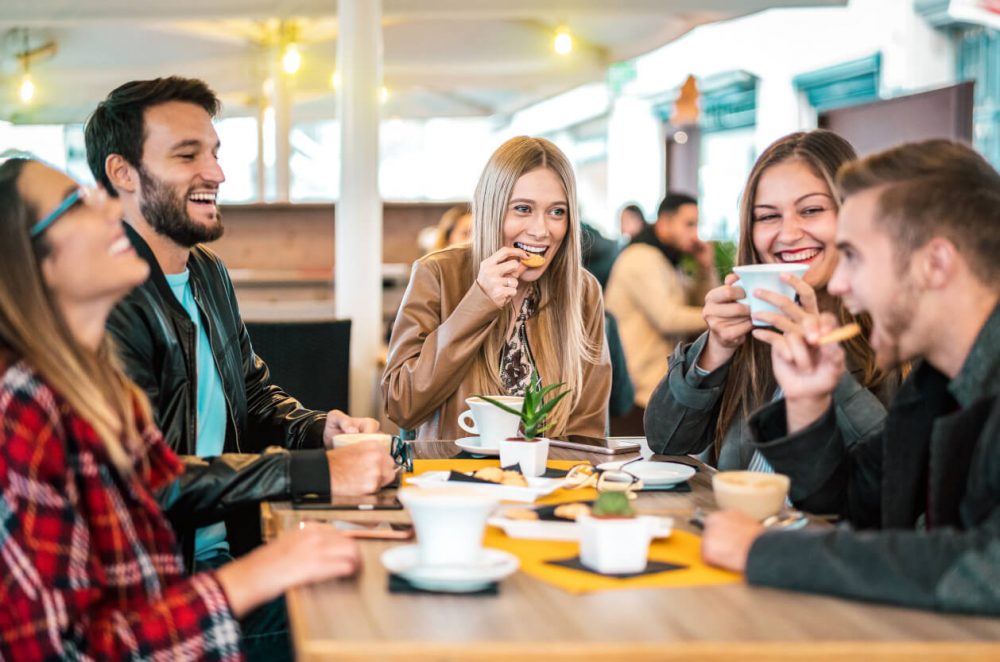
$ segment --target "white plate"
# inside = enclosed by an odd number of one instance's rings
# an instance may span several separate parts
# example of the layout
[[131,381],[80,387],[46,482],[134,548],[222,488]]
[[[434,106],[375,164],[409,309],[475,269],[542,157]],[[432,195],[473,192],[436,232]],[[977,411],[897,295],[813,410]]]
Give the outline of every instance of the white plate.
[[562,484],[563,478],[526,477],[528,487],[523,487],[486,483],[459,481],[447,481],[450,471],[428,471],[416,476],[407,478],[406,483],[426,488],[439,488],[444,489],[451,488],[472,489],[493,495],[501,500],[529,503],[533,502],[538,498],[552,492]]
[[507,577],[518,569],[519,563],[517,557],[504,551],[484,547],[478,563],[458,566],[420,566],[418,545],[412,544],[387,549],[381,556],[381,561],[387,570],[402,577],[418,588],[426,590],[453,592],[470,592],[483,589],[491,583]]
[[[623,470],[634,475],[642,480],[647,486],[667,486],[681,483],[688,480],[696,473],[696,469],[689,465],[671,462],[663,462],[644,460],[630,462]],[[597,470],[612,470],[621,468],[627,461],[606,462],[597,466]]]
[[[517,520],[503,517],[502,514],[490,518],[487,523],[503,530],[508,537],[543,540],[576,541],[580,539],[580,528],[576,522],[566,521]],[[665,538],[670,536],[672,532],[673,519],[669,517],[660,517],[642,516],[657,520],[657,527],[654,534],[654,538]]]
[[455,440],[455,444],[460,448],[472,454],[487,456],[499,456],[499,448],[484,448],[480,445],[481,441],[480,437],[476,436],[462,438]]

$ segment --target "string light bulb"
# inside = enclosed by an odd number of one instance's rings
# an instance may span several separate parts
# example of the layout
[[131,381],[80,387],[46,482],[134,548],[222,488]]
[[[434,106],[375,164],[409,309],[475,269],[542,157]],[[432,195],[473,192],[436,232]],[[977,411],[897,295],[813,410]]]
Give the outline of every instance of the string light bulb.
[[573,38],[566,26],[560,26],[556,31],[553,43],[553,47],[556,53],[560,55],[566,55],[570,53],[573,47]]
[[382,104],[386,103],[388,100],[390,95],[387,87],[383,85],[380,89],[379,95],[379,99]]
[[339,89],[341,82],[341,78],[339,70],[336,70],[332,73],[330,82],[333,89]]
[[32,80],[30,73],[26,72],[22,75],[22,80],[19,89],[19,95],[22,102],[26,104],[31,102],[33,100],[35,93],[35,86]]
[[282,58],[282,67],[286,74],[293,75],[299,71],[302,61],[301,55],[296,44],[293,42],[286,45]]

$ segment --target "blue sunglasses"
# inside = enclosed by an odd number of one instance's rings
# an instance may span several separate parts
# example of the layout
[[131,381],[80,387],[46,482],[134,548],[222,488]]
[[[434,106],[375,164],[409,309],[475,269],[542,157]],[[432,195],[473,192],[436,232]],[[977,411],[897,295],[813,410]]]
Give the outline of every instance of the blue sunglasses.
[[77,189],[68,195],[58,207],[45,217],[33,225],[30,230],[30,234],[31,238],[35,238],[49,228],[56,220],[70,209],[75,204],[81,199],[82,193],[82,189]]

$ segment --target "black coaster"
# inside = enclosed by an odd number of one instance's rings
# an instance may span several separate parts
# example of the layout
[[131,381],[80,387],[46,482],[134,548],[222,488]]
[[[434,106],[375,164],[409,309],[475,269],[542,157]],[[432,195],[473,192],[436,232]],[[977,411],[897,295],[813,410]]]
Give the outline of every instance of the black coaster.
[[494,581],[481,590],[469,592],[453,592],[428,590],[416,587],[403,577],[389,572],[388,579],[388,589],[390,593],[418,594],[460,596],[495,596],[499,594],[499,583]]
[[557,521],[561,522],[574,521],[562,517],[558,517],[554,514],[556,509],[562,506],[574,504],[584,504],[588,506],[593,506],[594,500],[585,500],[587,501],[568,502],[564,503],[539,506],[534,509],[538,516],[538,519],[542,521]]
[[471,459],[474,460],[489,459],[493,456],[474,454],[465,450],[463,450],[456,454],[452,456],[448,459],[465,460]]
[[[564,478],[568,473],[568,469],[561,469],[546,467],[545,472],[539,477],[550,478]],[[513,470],[519,473],[523,473],[520,467],[519,463],[506,467],[501,467],[504,471]]]
[[681,565],[652,560],[648,561],[647,566],[645,570],[637,573],[609,574],[600,573],[583,565],[578,556],[569,559],[545,561],[548,564],[583,571],[598,576],[625,579],[678,570],[686,569],[688,566]]

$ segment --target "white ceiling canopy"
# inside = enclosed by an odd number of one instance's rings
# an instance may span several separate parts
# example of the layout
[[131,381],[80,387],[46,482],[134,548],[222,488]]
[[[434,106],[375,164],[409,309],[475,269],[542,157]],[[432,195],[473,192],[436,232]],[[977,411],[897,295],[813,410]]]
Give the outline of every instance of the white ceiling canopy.
[[[225,116],[255,115],[264,82],[271,74],[281,20],[298,45],[304,61],[293,82],[296,119],[335,117],[336,105],[331,79],[336,66],[337,8],[333,0],[1,0],[0,13],[0,118],[23,123],[65,123],[82,121],[111,89],[129,80],[177,74],[205,79],[223,98]],[[505,115],[584,83],[605,79],[609,65],[648,52],[703,24],[769,8],[844,5],[842,0],[383,0],[384,80],[388,93],[383,115],[406,118]],[[22,104],[16,92],[23,65],[17,55],[25,50],[25,27],[29,52],[51,43],[55,47],[28,59],[37,92],[31,105]],[[575,38],[571,54],[560,57],[552,49],[554,31],[565,25]]]

